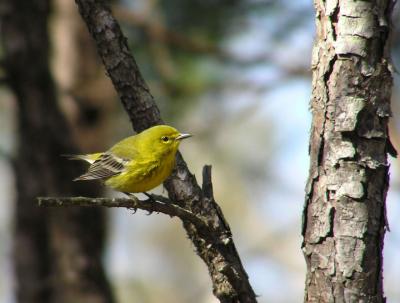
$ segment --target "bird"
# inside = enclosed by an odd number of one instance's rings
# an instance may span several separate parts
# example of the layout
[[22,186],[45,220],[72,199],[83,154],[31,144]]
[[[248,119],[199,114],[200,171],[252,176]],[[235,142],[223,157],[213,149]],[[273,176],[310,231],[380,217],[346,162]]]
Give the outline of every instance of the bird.
[[73,160],[83,160],[90,164],[86,173],[74,179],[74,181],[95,180],[102,180],[106,186],[129,195],[135,193],[143,193],[149,196],[146,192],[156,187],[166,180],[171,174],[175,166],[175,158],[181,141],[192,136],[186,133],[181,133],[173,127],[166,125],[158,125],[149,128],[135,135],[126,138],[113,145],[108,151],[89,154],[77,155],[63,155]]

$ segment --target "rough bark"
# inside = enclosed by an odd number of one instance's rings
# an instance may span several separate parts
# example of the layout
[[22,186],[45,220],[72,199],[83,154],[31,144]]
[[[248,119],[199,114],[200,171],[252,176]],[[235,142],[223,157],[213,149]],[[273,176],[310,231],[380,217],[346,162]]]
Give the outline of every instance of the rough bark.
[[[213,291],[216,297],[222,302],[256,302],[255,296],[232,239],[229,227],[226,223],[221,212],[212,195],[212,190],[202,190],[189,170],[180,153],[177,157],[177,166],[175,171],[168,181],[164,184],[168,191],[170,199],[189,211],[207,218],[208,224],[214,227],[214,236],[208,238],[201,234],[192,223],[185,221],[183,225],[196,248],[197,253],[207,265],[213,284]],[[135,131],[140,131],[153,125],[163,123],[159,110],[149,90],[127,45],[126,39],[123,35],[117,22],[111,14],[105,2],[100,0],[76,0],[81,14],[96,43],[99,54],[125,108],[129,116]]]
[[310,141],[310,168],[303,219],[303,249],[307,265],[305,302],[385,302],[382,284],[382,253],[385,230],[388,226],[386,221],[385,202],[389,182],[387,152],[395,153],[388,136],[388,121],[390,114],[390,100],[392,81],[388,40],[391,23],[391,14],[394,3],[390,0],[357,1],[315,0],[317,34],[312,56],[313,86],[311,105],[313,117]]
[[58,109],[54,83],[49,70],[49,41],[47,31],[47,22],[50,11],[50,1],[42,0],[25,1],[21,0],[3,0],[0,8],[1,26],[1,36],[4,53],[3,62],[6,73],[6,80],[15,95],[18,108],[18,148],[15,163],[17,199],[16,204],[15,235],[13,252],[17,284],[17,301],[30,303],[63,302],[112,302],[110,290],[101,263],[101,251],[103,235],[100,210],[91,211],[82,209],[58,210],[47,210],[36,208],[35,199],[38,195],[62,195],[78,194],[83,191],[93,193],[91,188],[74,187],[69,180],[76,174],[67,162],[60,159],[59,154],[72,151],[73,147],[64,118]]

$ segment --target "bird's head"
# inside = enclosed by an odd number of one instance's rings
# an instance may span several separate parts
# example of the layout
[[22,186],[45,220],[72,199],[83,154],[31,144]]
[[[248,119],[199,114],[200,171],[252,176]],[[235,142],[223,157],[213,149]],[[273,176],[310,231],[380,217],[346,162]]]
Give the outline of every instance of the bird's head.
[[182,140],[192,136],[189,134],[181,133],[173,127],[165,125],[158,125],[147,129],[140,134],[143,139],[144,137],[144,143],[151,149],[155,152],[162,154],[167,154],[173,152],[174,154],[177,150]]

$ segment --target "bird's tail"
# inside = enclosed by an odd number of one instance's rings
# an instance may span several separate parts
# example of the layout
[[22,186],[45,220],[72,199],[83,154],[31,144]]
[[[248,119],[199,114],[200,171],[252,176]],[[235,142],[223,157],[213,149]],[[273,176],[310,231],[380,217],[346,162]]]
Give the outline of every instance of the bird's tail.
[[70,160],[82,160],[87,162],[91,164],[97,160],[101,155],[103,153],[95,153],[93,154],[76,155],[70,154],[62,154],[61,156],[68,158]]
[[[96,153],[92,154],[85,154],[81,155],[67,154],[62,154],[61,156],[68,158],[70,160],[82,160],[88,162],[89,164],[93,164],[102,154],[103,153]],[[91,180],[94,178],[89,178],[87,173],[85,174],[80,176],[74,179],[73,180],[73,181],[86,180]]]

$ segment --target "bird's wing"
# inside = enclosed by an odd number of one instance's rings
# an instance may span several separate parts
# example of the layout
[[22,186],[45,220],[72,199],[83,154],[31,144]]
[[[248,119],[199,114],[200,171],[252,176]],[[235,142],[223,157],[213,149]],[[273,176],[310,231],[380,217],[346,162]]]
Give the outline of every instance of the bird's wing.
[[91,165],[86,173],[75,179],[76,180],[84,180],[105,179],[117,175],[123,172],[125,169],[126,164],[131,161],[128,159],[119,157],[114,154],[110,152],[104,153]]
[[108,152],[113,154],[117,156],[118,157],[126,159],[133,159],[137,157],[139,153],[137,149],[139,144],[138,143],[137,136],[131,136],[124,139],[117,143],[112,147],[110,149]]

